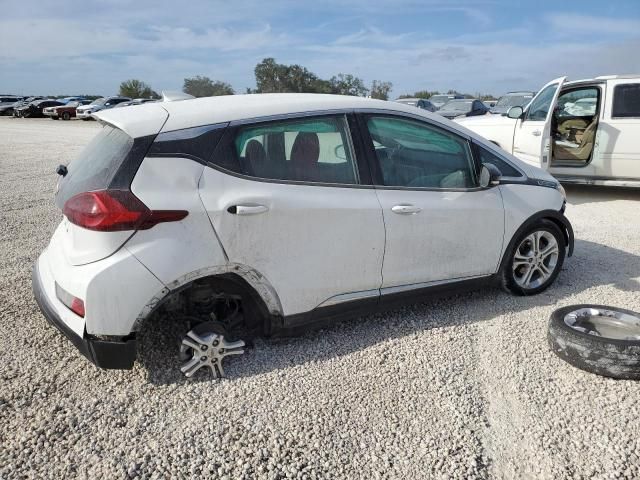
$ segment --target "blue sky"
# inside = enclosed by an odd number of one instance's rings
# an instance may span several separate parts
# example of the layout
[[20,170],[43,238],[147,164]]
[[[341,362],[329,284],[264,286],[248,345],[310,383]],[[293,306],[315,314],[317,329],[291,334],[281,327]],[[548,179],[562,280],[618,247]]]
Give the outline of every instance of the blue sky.
[[515,89],[536,89],[551,79],[565,74],[574,79],[614,73],[640,73],[640,0],[512,1],[436,0],[333,0],[321,1],[287,0],[180,1],[124,0],[0,0],[0,93],[69,94],[80,93],[113,94],[122,80],[134,77],[145,81],[157,91],[181,88],[184,77],[200,74],[231,83],[238,93],[255,86],[253,68],[262,58],[270,56],[282,63],[298,63],[327,78],[338,73],[352,73],[363,78],[368,85],[374,79],[392,81],[392,96],[423,89],[442,90],[453,88],[470,93],[483,92],[498,94]]

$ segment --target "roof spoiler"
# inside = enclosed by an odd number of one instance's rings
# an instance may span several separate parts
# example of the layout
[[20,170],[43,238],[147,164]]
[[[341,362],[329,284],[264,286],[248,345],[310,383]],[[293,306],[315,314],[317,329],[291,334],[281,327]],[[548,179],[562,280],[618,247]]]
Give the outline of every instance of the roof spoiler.
[[165,102],[179,101],[184,100],[192,99],[197,98],[186,93],[178,91],[162,91],[162,101]]

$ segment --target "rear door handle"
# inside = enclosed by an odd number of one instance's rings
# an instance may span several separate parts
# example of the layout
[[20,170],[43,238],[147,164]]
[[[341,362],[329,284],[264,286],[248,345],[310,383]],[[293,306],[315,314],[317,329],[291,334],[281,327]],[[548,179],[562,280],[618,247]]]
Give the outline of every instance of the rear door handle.
[[415,214],[423,210],[419,207],[412,205],[397,205],[392,207],[392,212],[399,214]]
[[268,211],[268,207],[261,205],[235,205],[228,207],[227,211],[232,214],[241,215],[254,215],[264,213]]
[[533,136],[539,136],[541,135],[541,131],[540,130],[536,130],[531,132]]

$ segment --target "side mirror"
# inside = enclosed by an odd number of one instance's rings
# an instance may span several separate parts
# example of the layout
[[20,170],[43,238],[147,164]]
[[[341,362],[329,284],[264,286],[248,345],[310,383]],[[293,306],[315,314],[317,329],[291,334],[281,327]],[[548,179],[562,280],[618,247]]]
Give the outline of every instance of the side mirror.
[[486,163],[482,165],[479,182],[481,188],[487,188],[499,185],[500,184],[501,172],[494,164]]
[[521,117],[523,113],[523,108],[519,106],[512,106],[507,112],[507,117],[513,119],[517,119]]

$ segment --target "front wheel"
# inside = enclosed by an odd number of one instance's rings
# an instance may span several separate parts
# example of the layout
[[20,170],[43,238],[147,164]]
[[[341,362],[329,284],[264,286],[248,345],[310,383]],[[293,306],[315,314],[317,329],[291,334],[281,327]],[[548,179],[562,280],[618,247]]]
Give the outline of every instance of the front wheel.
[[508,255],[500,273],[502,288],[509,292],[518,295],[532,295],[542,292],[554,282],[562,267],[566,250],[563,233],[553,222],[546,220],[540,220],[519,235],[506,255]]

